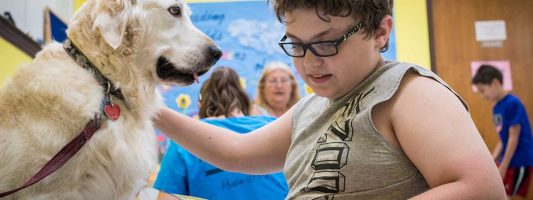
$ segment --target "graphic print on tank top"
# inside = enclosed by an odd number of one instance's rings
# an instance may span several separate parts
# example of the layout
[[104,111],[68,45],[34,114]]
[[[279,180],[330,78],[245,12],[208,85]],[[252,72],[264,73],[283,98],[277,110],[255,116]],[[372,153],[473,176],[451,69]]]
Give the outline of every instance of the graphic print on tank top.
[[[354,133],[353,120],[362,109],[362,101],[370,94],[374,91],[375,87],[373,87],[367,91],[359,93],[345,103],[333,116],[333,120],[326,131],[317,141],[317,145],[314,157],[311,166],[314,172],[307,185],[302,191],[315,191],[325,193],[335,193],[344,192],[345,188],[345,176],[341,173],[341,169],[348,163],[348,155],[350,152],[350,147],[345,143],[354,140]],[[331,194],[318,199],[333,199],[334,195]]]

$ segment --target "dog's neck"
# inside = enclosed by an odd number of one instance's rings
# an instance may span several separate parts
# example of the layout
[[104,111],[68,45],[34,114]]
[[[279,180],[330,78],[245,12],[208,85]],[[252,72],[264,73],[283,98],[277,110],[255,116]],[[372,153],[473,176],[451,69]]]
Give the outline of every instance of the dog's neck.
[[[76,61],[82,68],[89,69],[104,89],[104,95],[107,91],[108,86],[107,83],[109,83],[109,94],[117,99],[121,99],[124,106],[122,109],[130,111],[134,114],[130,117],[139,118],[148,118],[152,117],[161,105],[162,102],[159,94],[156,90],[156,85],[135,75],[137,71],[129,71],[133,70],[135,63],[125,62],[112,56],[114,53],[106,54],[107,53],[95,54],[89,50],[93,47],[87,47],[83,48],[83,44],[79,44],[73,38],[71,42],[69,36],[69,40],[65,41],[64,47],[68,45],[73,46],[70,48],[76,50],[80,53],[73,55],[66,49],[66,53]],[[95,59],[99,56],[107,57],[107,59]],[[113,91],[117,91],[120,95],[114,95]],[[100,62],[89,62],[93,60],[100,60]],[[122,71],[115,71],[112,69],[122,69]],[[116,63],[109,60],[114,60],[120,63]],[[118,67],[121,63],[123,67]],[[90,64],[92,66],[85,66]]]
[[109,79],[105,77],[83,53],[68,38],[64,43],[63,47],[69,56],[79,65],[85,69],[91,72],[94,77],[100,84],[104,89],[106,95],[113,95],[118,98],[124,101],[125,100],[121,90],[114,85]]
[[138,51],[142,45],[140,41],[144,34],[144,24],[142,20],[136,18],[132,18],[123,37],[122,44],[116,49],[114,49],[106,43],[98,29],[94,28],[93,20],[90,15],[85,13],[91,13],[93,4],[88,4],[78,12],[67,30],[68,37],[85,56],[93,63],[95,68],[119,88],[120,88],[126,100],[123,102],[128,110],[133,111],[137,117],[142,118],[149,117],[154,114],[154,110],[158,110],[158,106],[162,105],[162,99],[156,88],[159,83],[154,79],[150,71],[144,69],[148,64],[145,57],[140,55]]

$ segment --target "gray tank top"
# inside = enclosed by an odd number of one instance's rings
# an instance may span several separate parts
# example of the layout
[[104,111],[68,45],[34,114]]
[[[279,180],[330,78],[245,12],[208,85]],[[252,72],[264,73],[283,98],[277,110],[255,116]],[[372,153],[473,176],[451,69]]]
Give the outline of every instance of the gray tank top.
[[408,63],[386,62],[349,93],[336,101],[314,95],[309,95],[300,101],[293,112],[292,140],[286,159],[284,170],[290,190],[287,199],[352,199],[407,199],[428,190],[428,185],[425,179],[401,149],[390,146],[374,126],[371,119],[371,110],[377,104],[388,100],[394,95],[407,71],[412,70],[423,76],[432,78],[447,87],[453,92],[442,80],[433,73],[423,68]]

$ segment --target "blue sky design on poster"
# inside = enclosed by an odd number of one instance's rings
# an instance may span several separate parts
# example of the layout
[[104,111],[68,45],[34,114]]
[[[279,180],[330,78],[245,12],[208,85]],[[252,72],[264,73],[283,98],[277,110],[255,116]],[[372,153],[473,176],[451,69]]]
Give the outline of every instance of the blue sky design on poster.
[[249,47],[254,49],[257,51],[263,51],[269,55],[276,53],[281,54],[285,53],[283,51],[275,41],[278,41],[280,38],[280,33],[283,33],[284,31],[282,24],[276,21],[265,22],[253,20],[242,19],[238,19],[230,23],[227,30],[230,36],[238,40],[239,44],[245,47]]
[[[223,52],[223,56],[215,66],[227,66],[235,69],[246,82],[246,90],[251,98],[255,98],[258,81],[265,64],[271,61],[281,61],[287,63],[293,70],[297,77],[301,96],[305,95],[304,83],[296,72],[289,56],[285,55],[277,43],[284,34],[284,25],[278,21],[270,5],[265,1],[240,1],[235,2],[193,3],[188,3],[193,13],[191,19],[196,26],[214,40],[216,44],[220,46]],[[198,109],[197,103],[199,90],[201,85],[211,74],[211,70],[200,78],[200,84],[194,84],[190,86],[182,87],[175,87],[161,86],[160,90],[165,98],[165,102],[167,106],[178,111],[191,116],[197,113]],[[395,38],[393,31],[390,41],[390,47],[388,51],[383,54],[386,59],[396,60]],[[191,101],[190,106],[184,109],[178,107],[176,101],[181,94],[189,95]]]

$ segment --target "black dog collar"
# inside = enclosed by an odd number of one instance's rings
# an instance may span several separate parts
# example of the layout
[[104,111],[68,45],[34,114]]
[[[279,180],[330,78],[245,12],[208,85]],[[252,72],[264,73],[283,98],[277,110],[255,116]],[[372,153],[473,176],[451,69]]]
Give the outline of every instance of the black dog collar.
[[111,94],[120,99],[124,101],[124,97],[120,89],[115,87],[113,83],[108,79],[104,76],[101,73],[77,47],[67,38],[65,41],[63,46],[68,55],[79,65],[92,73],[94,77],[100,84],[104,89],[105,95]]

